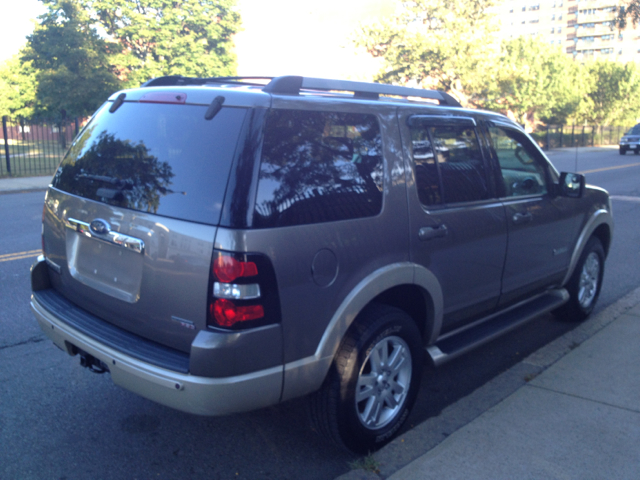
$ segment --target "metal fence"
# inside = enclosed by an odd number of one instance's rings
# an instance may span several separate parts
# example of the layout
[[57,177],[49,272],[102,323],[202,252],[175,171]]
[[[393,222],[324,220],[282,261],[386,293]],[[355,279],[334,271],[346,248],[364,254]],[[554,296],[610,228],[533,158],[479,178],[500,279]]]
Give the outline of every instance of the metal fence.
[[80,119],[68,119],[61,121],[42,120],[38,121],[27,121],[21,118],[12,119],[6,116],[2,116],[2,136],[0,140],[0,146],[2,150],[2,160],[0,164],[0,177],[19,176],[52,175],[59,164],[80,127]]
[[[2,119],[2,136],[0,140],[0,147],[3,147],[0,165],[0,177],[21,176],[52,175],[60,162],[73,139],[78,134],[82,119],[69,119],[62,121],[43,120],[39,121],[26,121],[20,118],[12,119],[4,115]],[[582,146],[617,145],[621,137],[631,126],[589,126],[567,125],[551,125],[542,127],[531,134],[543,149],[547,150],[557,148]]]
[[619,141],[623,134],[629,130],[632,126],[594,126],[572,125],[549,125],[540,128],[531,134],[542,148],[546,150],[567,147],[582,147],[595,146],[618,145]]

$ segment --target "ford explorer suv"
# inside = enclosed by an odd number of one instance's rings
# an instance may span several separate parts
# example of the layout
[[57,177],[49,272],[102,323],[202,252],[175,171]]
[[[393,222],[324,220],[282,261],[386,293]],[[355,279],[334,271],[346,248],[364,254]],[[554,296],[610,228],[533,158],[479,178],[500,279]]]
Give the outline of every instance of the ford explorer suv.
[[273,78],[189,78],[172,76],[151,80],[139,88],[116,93],[99,109],[74,141],[48,187],[43,210],[42,255],[32,268],[32,311],[54,344],[95,372],[109,372],[115,384],[168,407],[195,414],[216,415],[252,410],[308,395],[310,410],[319,431],[355,452],[369,452],[388,442],[400,430],[415,401],[426,360],[438,366],[546,312],[581,321],[591,313],[598,298],[614,226],[608,192],[585,184],[584,175],[558,172],[520,126],[499,114],[465,109],[447,93],[379,84],[289,76]]

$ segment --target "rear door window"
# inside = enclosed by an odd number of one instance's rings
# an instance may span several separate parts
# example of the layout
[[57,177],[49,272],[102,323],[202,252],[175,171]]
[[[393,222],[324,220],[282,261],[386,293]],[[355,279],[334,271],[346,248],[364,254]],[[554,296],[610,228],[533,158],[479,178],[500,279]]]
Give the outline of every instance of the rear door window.
[[422,204],[427,206],[484,200],[492,197],[488,183],[485,165],[474,126],[470,121],[451,119],[443,120],[416,116],[411,118],[410,127],[412,146],[412,154],[419,198]]
[[265,126],[254,225],[259,228],[326,222],[373,216],[378,214],[382,209],[383,170],[381,134],[377,119],[374,115],[350,113],[288,110],[273,110],[268,113]]
[[218,224],[226,186],[238,139],[247,110],[239,108],[224,108],[211,120],[205,120],[206,106],[179,105],[125,102],[115,113],[108,113],[109,104],[102,108],[73,144],[54,177],[53,186],[68,193],[119,207],[208,224]]

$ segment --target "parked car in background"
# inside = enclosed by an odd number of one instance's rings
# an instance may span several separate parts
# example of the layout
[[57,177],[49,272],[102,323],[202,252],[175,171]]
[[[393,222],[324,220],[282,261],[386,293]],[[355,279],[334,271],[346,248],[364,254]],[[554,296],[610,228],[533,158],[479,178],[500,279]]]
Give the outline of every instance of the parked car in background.
[[633,150],[635,154],[640,153],[640,124],[638,124],[625,133],[623,137],[621,138],[619,146],[619,151],[620,155],[625,155],[627,151]]
[[438,366],[548,311],[577,321],[588,317],[597,302],[614,227],[608,192],[585,184],[584,175],[557,171],[522,128],[501,114],[465,109],[447,93],[377,84],[298,77],[280,77],[261,82],[256,79],[163,77],[112,96],[77,137],[52,180],[45,199],[42,231],[43,255],[32,268],[32,309],[42,328],[56,345],[95,372],[109,372],[115,384],[159,403],[194,414],[217,415],[261,408],[308,394],[316,429],[350,450],[367,453],[393,439],[407,418],[419,389],[425,358]]

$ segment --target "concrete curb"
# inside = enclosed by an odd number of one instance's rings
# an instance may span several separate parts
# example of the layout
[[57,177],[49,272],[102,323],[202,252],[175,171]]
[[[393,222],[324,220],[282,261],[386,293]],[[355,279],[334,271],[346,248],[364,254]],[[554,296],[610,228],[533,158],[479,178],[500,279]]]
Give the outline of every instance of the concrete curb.
[[40,191],[45,191],[50,183],[52,178],[51,174],[46,176],[28,177],[18,177],[0,178],[0,195],[12,193],[22,193]]
[[437,446],[450,435],[470,423],[488,410],[501,402],[588,339],[592,337],[625,313],[640,303],[640,288],[638,288],[565,334],[541,348],[470,394],[443,410],[438,416],[430,418],[421,424],[397,438],[383,448],[372,455],[378,467],[378,472],[374,473],[358,469],[340,476],[335,480],[376,480],[385,479]]

